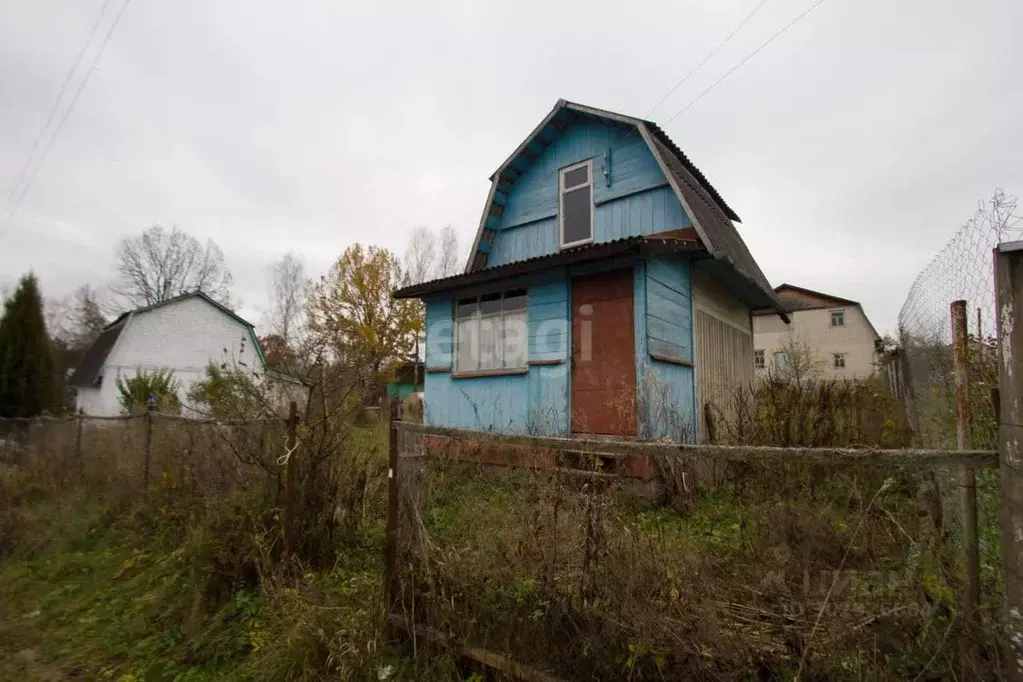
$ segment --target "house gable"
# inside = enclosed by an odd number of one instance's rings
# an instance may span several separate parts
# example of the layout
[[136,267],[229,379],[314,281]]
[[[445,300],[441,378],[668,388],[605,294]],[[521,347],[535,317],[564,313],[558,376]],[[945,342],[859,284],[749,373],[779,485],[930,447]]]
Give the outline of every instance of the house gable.
[[213,360],[231,365],[236,363],[251,371],[263,371],[265,362],[250,325],[235,315],[225,313],[221,306],[211,304],[205,297],[188,296],[154,307],[137,311],[129,317],[117,343],[106,362],[112,368],[133,373],[135,369],[169,368],[177,371],[204,374],[207,364]]
[[555,253],[561,249],[559,222],[559,169],[589,160],[592,165],[593,241],[597,243],[689,227],[691,222],[645,142],[632,126],[593,117],[586,117],[569,124],[533,160],[506,194],[506,202],[500,216],[489,222],[495,232],[486,265],[493,267]]
[[[751,306],[772,308],[785,319],[784,309],[732,223],[739,218],[667,134],[652,122],[561,100],[491,177],[491,186],[466,267],[466,274],[564,251],[580,244],[612,242],[622,238],[691,229],[699,246],[720,263],[719,274],[733,293]],[[563,189],[561,172],[580,162],[590,163],[590,172],[564,188],[564,197],[574,196],[575,216],[574,236],[563,245],[560,206]],[[583,189],[591,184],[590,209],[592,230],[581,230],[585,204],[575,188]]]

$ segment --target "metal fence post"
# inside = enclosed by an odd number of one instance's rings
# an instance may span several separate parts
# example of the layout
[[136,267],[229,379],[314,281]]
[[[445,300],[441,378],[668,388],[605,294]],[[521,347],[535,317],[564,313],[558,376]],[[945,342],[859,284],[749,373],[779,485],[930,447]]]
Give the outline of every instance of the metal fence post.
[[287,424],[287,434],[286,447],[289,454],[285,466],[285,499],[283,519],[284,529],[284,554],[290,556],[295,548],[295,534],[297,499],[297,462],[293,461],[294,453],[297,443],[298,414],[296,401],[291,401],[289,405],[289,414]]
[[390,625],[390,617],[394,609],[394,602],[400,589],[397,571],[397,551],[399,484],[398,474],[399,450],[397,423],[399,419],[399,404],[397,399],[390,399],[389,404],[389,453],[388,476],[388,498],[386,536],[386,569],[384,590],[385,618],[385,631],[389,640],[394,632]]
[[999,362],[999,451],[1001,482],[1000,525],[1004,572],[1004,650],[1003,670],[1006,681],[1023,682],[1023,450],[1020,445],[1023,441],[1023,241],[998,245],[994,252],[996,289],[995,297]]

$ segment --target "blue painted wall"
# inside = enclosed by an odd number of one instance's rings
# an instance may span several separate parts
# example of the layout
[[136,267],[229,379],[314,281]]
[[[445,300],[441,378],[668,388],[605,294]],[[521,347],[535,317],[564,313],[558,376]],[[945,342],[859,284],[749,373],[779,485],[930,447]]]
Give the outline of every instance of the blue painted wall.
[[637,389],[640,407],[639,436],[643,438],[659,438],[695,442],[694,373],[692,367],[652,359],[651,354],[665,355],[692,362],[692,319],[691,262],[683,257],[666,256],[649,259],[635,269],[635,316],[637,320],[636,344],[637,348]]
[[[558,172],[560,168],[593,158],[594,237],[596,242],[605,242],[624,237],[648,234],[690,226],[690,221],[642,137],[630,127],[609,122],[588,121],[575,123],[537,157],[516,182],[507,199],[502,217],[490,224],[497,232],[486,266],[492,267],[557,252],[559,248],[558,219],[559,201]],[[610,148],[610,185],[601,171]]]
[[[424,419],[430,424],[478,430],[567,436],[570,432],[570,383],[571,373],[570,276],[616,266],[610,263],[595,263],[569,270],[561,268],[536,275],[527,282],[528,349],[530,362],[557,362],[557,364],[531,365],[527,374],[510,376],[453,378],[450,372],[427,372],[425,379],[426,407]],[[651,352],[692,361],[691,262],[683,257],[667,256],[643,260],[634,265],[634,307],[639,437],[695,440],[694,375],[691,367],[651,359]],[[426,368],[450,367],[453,353],[451,297],[428,298]]]
[[[567,435],[569,431],[568,408],[570,368],[569,348],[568,277],[564,268],[534,276],[527,284],[528,348],[530,360],[563,360],[559,364],[530,366],[528,374],[508,376],[453,378],[450,371],[427,371],[425,378],[425,403],[424,420],[429,424],[478,430],[546,435]],[[427,327],[426,368],[450,368],[453,356],[452,298],[437,297],[426,300]]]

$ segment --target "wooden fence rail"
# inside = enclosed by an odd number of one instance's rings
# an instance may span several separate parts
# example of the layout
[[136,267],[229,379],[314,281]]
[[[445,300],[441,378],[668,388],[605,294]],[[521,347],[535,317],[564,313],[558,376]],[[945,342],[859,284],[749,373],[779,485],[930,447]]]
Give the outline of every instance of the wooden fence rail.
[[985,450],[900,449],[811,447],[737,446],[694,444],[676,444],[663,442],[554,437],[492,433],[425,425],[407,422],[395,422],[395,430],[427,436],[445,437],[481,443],[588,452],[599,455],[646,455],[656,457],[687,457],[726,461],[746,461],[824,464],[851,464],[908,465],[927,467],[966,467],[972,469],[999,467],[998,451]]

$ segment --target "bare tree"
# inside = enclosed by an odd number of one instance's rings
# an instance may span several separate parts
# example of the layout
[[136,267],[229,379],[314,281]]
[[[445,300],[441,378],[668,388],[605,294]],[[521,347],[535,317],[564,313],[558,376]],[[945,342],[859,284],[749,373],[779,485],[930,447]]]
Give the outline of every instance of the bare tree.
[[283,255],[281,259],[270,266],[269,298],[271,306],[264,323],[269,333],[279,336],[285,343],[294,348],[298,344],[303,333],[305,320],[304,309],[306,286],[305,264],[299,256],[290,251]]
[[445,277],[457,274],[462,268],[461,263],[463,260],[459,247],[457,235],[453,227],[449,225],[441,229],[440,238],[440,252],[436,274],[437,277]]
[[798,337],[791,331],[776,353],[776,356],[780,355],[780,364],[776,363],[773,369],[775,375],[787,381],[800,385],[807,381],[819,379],[824,373],[824,361],[818,357],[814,349],[804,335]]
[[418,284],[434,278],[437,264],[437,258],[438,252],[436,235],[427,227],[415,227],[412,232],[409,243],[404,255],[404,273],[406,280],[409,284]]
[[222,304],[229,305],[232,277],[226,266],[224,255],[220,248],[209,239],[203,245],[199,240],[175,227],[169,231],[155,224],[138,236],[121,239],[116,256],[116,281],[110,289],[123,307],[134,308],[160,303],[185,293],[201,291]]

